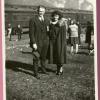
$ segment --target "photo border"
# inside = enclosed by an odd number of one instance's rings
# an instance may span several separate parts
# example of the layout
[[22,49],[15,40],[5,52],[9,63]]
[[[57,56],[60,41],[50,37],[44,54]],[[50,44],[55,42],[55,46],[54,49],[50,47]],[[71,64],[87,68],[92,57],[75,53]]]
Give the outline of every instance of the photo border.
[[[94,11],[92,12],[95,12],[94,15],[95,13],[94,18],[94,25],[95,31],[93,32],[98,34],[94,34],[94,36],[96,40],[94,41],[95,47],[95,59],[96,60],[93,65],[97,67],[94,67],[95,75],[94,73],[95,77],[95,94],[96,92],[95,96],[95,100],[100,100],[100,94],[99,96],[100,92],[100,85],[99,87],[100,83],[100,79],[99,81],[100,77],[100,72],[99,74],[100,66],[99,68],[100,64],[99,60],[100,58],[100,52],[99,54],[100,49],[99,44],[100,46],[100,37],[99,39],[100,35],[99,33],[100,31],[100,23],[99,25],[100,21],[100,12],[99,8],[100,0],[96,0],[95,4],[96,6],[94,7]],[[0,29],[0,34],[1,32],[0,37],[0,49],[1,47],[0,52],[0,100],[6,100],[6,84],[5,77],[6,79],[5,74],[5,34],[2,33],[5,33],[4,28],[5,30],[4,20],[5,22],[4,15],[4,0],[0,0],[0,16],[1,14],[0,19],[0,26],[1,24]]]
[[2,38],[3,40],[2,36],[2,32],[3,30],[2,31],[3,27],[2,20],[3,19],[2,8],[3,8],[2,5],[2,1],[0,0],[0,49],[1,47],[0,52],[0,100],[3,100],[4,95],[3,86],[3,58],[2,45]]

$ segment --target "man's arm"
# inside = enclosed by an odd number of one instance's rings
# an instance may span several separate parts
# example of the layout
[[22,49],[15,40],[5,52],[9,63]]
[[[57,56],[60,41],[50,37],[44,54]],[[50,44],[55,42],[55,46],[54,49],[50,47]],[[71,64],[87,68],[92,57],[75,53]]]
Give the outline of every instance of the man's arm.
[[34,44],[36,48],[36,44],[34,34],[35,28],[34,23],[35,22],[31,19],[29,23],[29,32],[30,44],[31,48],[34,48]]
[[23,34],[23,29],[21,27],[21,34]]

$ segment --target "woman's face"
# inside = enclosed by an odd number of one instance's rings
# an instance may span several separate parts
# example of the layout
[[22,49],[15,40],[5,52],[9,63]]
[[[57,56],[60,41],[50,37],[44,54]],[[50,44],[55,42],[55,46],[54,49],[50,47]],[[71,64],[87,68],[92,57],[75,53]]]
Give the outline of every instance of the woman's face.
[[71,24],[72,26],[74,23],[72,19]]
[[54,15],[54,20],[57,21],[58,21],[59,17],[59,15]]

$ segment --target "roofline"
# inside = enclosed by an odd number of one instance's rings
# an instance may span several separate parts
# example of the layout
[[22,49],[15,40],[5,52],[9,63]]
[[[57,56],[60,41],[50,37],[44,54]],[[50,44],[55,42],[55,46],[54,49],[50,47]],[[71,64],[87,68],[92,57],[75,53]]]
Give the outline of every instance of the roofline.
[[[71,11],[81,12],[79,13],[84,12],[91,13],[92,15],[93,11],[83,10],[78,9],[74,9],[68,8],[70,9],[64,8],[60,8],[48,7],[44,6],[47,7],[45,8],[49,10],[50,9],[57,9],[62,10],[66,11],[64,10]],[[25,8],[23,7],[27,8],[25,7],[32,9],[34,9],[38,6],[33,5],[35,6],[29,5],[22,5],[10,4],[5,4],[5,11],[7,11],[6,7],[9,6],[7,7],[13,6],[11,7],[16,9],[16,7],[20,7]],[[31,12],[31,11],[30,10],[30,12]]]

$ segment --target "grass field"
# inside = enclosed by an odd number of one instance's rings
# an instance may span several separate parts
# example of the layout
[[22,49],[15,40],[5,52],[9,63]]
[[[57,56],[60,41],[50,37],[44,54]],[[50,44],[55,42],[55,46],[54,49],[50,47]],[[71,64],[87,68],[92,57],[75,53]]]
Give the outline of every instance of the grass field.
[[67,52],[67,64],[63,66],[64,68],[64,74],[61,76],[59,76],[55,75],[56,67],[56,65],[53,65],[47,64],[47,70],[49,74],[49,75],[42,74],[40,71],[40,80],[37,80],[34,76],[33,68],[32,63],[32,58],[31,49],[32,48],[28,47],[29,40],[27,35],[23,35],[22,40],[20,41],[15,41],[17,37],[15,36],[14,35],[12,41],[8,41],[7,37],[6,40],[6,86],[7,100],[95,100],[94,78],[94,56],[92,55],[88,55],[88,51],[85,46],[85,43],[79,50],[79,54],[71,55],[69,52],[69,47],[68,45]]

